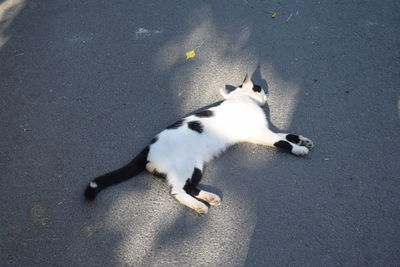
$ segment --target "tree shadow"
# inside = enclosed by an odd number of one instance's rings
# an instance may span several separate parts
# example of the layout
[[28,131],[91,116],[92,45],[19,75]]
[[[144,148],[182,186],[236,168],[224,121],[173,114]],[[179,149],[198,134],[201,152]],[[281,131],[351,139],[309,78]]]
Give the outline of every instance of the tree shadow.
[[[174,5],[156,5],[151,2],[112,2],[47,1],[40,3],[30,1],[7,29],[10,39],[0,50],[1,72],[2,116],[6,130],[1,133],[0,144],[5,160],[1,193],[5,200],[1,207],[6,213],[2,235],[6,249],[1,254],[2,262],[12,262],[18,265],[44,264],[55,265],[121,265],[137,263],[227,265],[263,266],[268,265],[389,265],[398,262],[397,243],[398,199],[396,174],[400,171],[394,154],[381,149],[397,142],[399,129],[396,104],[398,98],[396,69],[397,35],[388,36],[389,29],[398,29],[390,5],[325,2],[304,4],[291,1],[284,5],[275,1],[269,3],[242,1],[227,6],[224,2],[187,2]],[[144,175],[103,192],[92,206],[80,201],[83,188],[92,176],[118,167],[127,161],[168,123],[210,102],[219,103],[215,89],[222,84],[240,82],[248,67],[257,66],[251,78],[269,92],[269,106],[266,110],[272,129],[284,128],[316,139],[317,147],[306,160],[247,144],[234,147],[207,167],[203,187],[225,197],[223,204],[205,216],[196,215],[170,198],[165,185]],[[193,61],[184,61],[183,54],[200,44],[203,38],[204,44]],[[146,28],[150,33],[140,40],[135,35],[137,28]],[[272,18],[266,10],[279,9],[278,17]],[[32,204],[40,200],[44,206],[34,210]],[[23,51],[24,55],[15,57],[15,51]]]

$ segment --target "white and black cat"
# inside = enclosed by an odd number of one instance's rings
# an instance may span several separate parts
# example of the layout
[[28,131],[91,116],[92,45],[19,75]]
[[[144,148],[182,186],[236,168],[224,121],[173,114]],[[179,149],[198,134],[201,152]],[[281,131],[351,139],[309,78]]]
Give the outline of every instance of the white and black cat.
[[204,201],[213,206],[220,206],[221,200],[218,195],[196,188],[202,177],[203,166],[230,146],[240,142],[247,142],[269,146],[273,146],[300,156],[306,155],[313,146],[312,140],[299,135],[280,133],[275,133],[270,130],[264,113],[260,106],[266,104],[266,95],[261,87],[254,84],[246,74],[243,84],[230,93],[224,90],[220,91],[225,100],[219,105],[189,116],[172,124],[152,139],[149,145],[124,167],[96,178],[86,187],[85,195],[88,200],[93,200],[102,189],[130,178],[140,173],[146,169],[151,173],[166,180],[171,187],[171,194],[182,204],[200,213],[207,213],[208,207]]

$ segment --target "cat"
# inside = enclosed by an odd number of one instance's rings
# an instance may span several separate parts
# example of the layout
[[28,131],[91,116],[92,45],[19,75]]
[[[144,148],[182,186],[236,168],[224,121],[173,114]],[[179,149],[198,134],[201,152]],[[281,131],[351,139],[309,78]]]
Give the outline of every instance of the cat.
[[225,100],[216,106],[199,112],[179,120],[168,127],[152,139],[149,145],[142,150],[131,162],[119,169],[98,177],[89,183],[85,191],[85,195],[88,200],[93,200],[101,190],[109,186],[126,180],[146,170],[156,176],[166,179],[171,188],[171,195],[180,203],[202,214],[207,213],[210,206],[219,206],[222,202],[218,195],[198,189],[198,185],[201,179],[204,165],[229,147],[240,142],[246,142],[279,148],[299,156],[306,155],[313,146],[313,142],[309,139],[300,135],[281,133],[275,133],[269,130],[266,117],[261,107],[266,103],[266,95],[263,89],[253,83],[247,74],[243,83],[230,93],[221,88],[220,92]]

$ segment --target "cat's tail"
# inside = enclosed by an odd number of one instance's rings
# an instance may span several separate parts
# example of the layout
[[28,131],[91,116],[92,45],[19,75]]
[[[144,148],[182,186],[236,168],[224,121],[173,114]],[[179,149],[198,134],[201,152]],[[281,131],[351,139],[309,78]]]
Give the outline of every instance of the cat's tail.
[[147,162],[147,158],[149,150],[149,147],[144,148],[133,160],[126,165],[116,170],[103,175],[96,178],[89,183],[84,193],[87,200],[93,201],[99,192],[109,186],[119,183],[135,176],[144,171]]

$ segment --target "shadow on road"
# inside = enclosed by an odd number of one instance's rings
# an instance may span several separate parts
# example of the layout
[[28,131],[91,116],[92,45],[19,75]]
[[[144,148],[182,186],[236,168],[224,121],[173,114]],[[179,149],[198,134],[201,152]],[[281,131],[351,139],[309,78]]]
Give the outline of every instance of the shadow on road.
[[[273,1],[268,3],[244,1],[224,2],[186,2],[170,5],[153,2],[82,2],[74,1],[28,1],[14,18],[0,21],[0,66],[1,120],[5,130],[0,133],[2,214],[6,214],[1,232],[1,262],[8,264],[73,265],[236,265],[255,266],[280,265],[394,265],[399,261],[397,224],[399,217],[398,148],[400,127],[398,117],[399,52],[398,19],[399,4],[395,2],[324,2],[306,3]],[[223,196],[222,206],[211,210],[207,216],[200,216],[177,204],[170,196],[166,184],[145,174],[105,191],[92,205],[81,201],[83,188],[92,177],[123,165],[165,126],[195,109],[220,101],[218,89],[228,84],[239,84],[245,73],[254,71],[253,80],[268,90],[269,106],[266,110],[273,130],[298,133],[313,139],[317,147],[306,158],[299,158],[267,148],[246,144],[236,145],[206,167],[204,186]],[[203,42],[195,59],[186,61],[183,55]],[[272,18],[270,11],[276,12],[278,17]],[[9,2],[1,0],[0,7]]]

